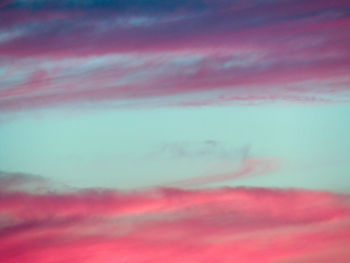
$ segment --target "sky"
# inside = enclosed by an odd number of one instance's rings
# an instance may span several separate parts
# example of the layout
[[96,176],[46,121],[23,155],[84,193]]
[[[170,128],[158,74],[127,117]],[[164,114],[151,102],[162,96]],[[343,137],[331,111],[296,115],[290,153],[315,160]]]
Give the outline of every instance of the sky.
[[341,263],[350,262],[350,51],[350,0],[300,0],[128,0],[0,0],[0,262],[66,263],[77,262],[95,263],[110,262],[184,262]]

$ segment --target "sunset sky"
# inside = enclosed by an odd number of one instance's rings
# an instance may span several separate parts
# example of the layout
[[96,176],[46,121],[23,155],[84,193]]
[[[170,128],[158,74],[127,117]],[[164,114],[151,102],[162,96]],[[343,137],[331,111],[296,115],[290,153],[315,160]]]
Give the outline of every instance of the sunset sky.
[[350,257],[350,0],[342,0],[44,0],[0,0],[0,263],[74,263],[137,262],[226,263],[348,263]]

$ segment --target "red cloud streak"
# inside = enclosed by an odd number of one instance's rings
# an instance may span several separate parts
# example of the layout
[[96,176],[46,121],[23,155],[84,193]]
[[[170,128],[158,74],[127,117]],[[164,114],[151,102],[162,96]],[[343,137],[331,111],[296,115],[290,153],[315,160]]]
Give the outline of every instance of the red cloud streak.
[[234,262],[290,263],[329,263],[350,261],[350,215],[349,196],[328,192],[292,189],[240,188],[225,188],[206,190],[185,190],[170,188],[160,188],[151,190],[123,192],[112,190],[88,190],[72,192],[48,192],[37,194],[28,191],[9,189],[3,187],[0,194],[0,262],[13,263],[84,262],[91,263],[114,262]]
[[250,159],[243,160],[239,166],[237,171],[229,173],[203,176],[199,176],[173,182],[168,185],[182,187],[191,187],[205,185],[215,183],[219,183],[236,179],[243,177],[248,177],[260,175],[276,171],[280,165],[276,160],[264,158],[248,158]]

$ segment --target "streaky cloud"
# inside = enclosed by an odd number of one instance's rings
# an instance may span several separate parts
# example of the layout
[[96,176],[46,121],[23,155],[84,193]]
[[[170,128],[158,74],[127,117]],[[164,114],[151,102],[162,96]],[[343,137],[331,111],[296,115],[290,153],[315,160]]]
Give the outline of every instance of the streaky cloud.
[[246,105],[278,101],[288,101],[298,103],[349,103],[349,32],[350,22],[348,14],[349,1],[233,1],[199,1],[152,1],[152,5],[146,1],[39,1],[13,1],[0,9],[0,54],[5,71],[0,72],[0,108],[4,111],[15,111],[86,104],[103,104],[152,105],[152,98],[160,101],[156,106],[194,107],[237,103]]
[[222,174],[207,175],[194,177],[166,184],[170,186],[183,187],[195,187],[205,185],[225,182],[237,179],[246,177],[259,176],[265,174],[274,172],[280,168],[280,165],[278,161],[274,159],[264,158],[258,157],[260,158],[243,158],[240,163],[237,169],[234,171]]
[[127,262],[180,262],[210,262],[219,259],[223,262],[244,262],[257,260],[268,263],[281,262],[318,262],[331,263],[336,261],[347,262],[350,258],[348,248],[350,244],[349,232],[350,220],[349,195],[329,192],[291,189],[249,188],[242,187],[234,188],[225,187],[213,189],[187,190],[176,188],[158,188],[145,190],[121,191],[110,189],[84,189],[66,192],[31,193],[26,191],[16,192],[0,191],[0,260],[6,262],[75,262],[80,261],[95,263],[117,260]]

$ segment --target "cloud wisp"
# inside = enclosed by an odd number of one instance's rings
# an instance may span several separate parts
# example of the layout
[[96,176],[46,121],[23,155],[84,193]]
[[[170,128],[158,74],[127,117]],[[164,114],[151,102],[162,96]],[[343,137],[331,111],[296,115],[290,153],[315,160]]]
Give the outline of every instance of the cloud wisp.
[[184,179],[169,183],[166,185],[184,188],[191,188],[206,185],[231,181],[237,179],[248,177],[258,176],[274,172],[280,168],[280,164],[275,159],[261,158],[249,158],[241,160],[236,170],[229,172],[210,175],[205,175]]
[[224,159],[231,159],[244,160],[248,158],[250,154],[251,148],[250,144],[247,144],[240,147],[231,147],[226,145],[222,142],[217,140],[203,140],[201,141],[183,141],[167,142],[160,144],[158,148],[151,153],[152,154],[161,155],[172,158],[180,158],[193,159],[197,158]]

